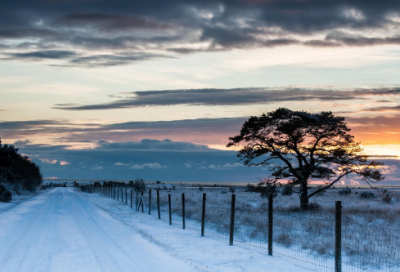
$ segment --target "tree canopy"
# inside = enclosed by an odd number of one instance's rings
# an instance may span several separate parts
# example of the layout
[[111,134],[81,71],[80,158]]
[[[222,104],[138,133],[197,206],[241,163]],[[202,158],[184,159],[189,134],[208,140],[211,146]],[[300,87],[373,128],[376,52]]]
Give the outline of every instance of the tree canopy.
[[7,183],[11,184],[15,186],[20,186],[25,189],[29,190],[33,190],[42,183],[42,175],[38,166],[30,160],[27,156],[23,156],[17,152],[19,150],[12,145],[2,144],[0,138],[0,183]]
[[[356,175],[369,184],[380,181],[384,179],[379,170],[383,163],[368,160],[368,156],[364,154],[359,142],[355,142],[346,123],[344,117],[334,116],[332,112],[310,113],[303,111],[293,111],[286,108],[281,108],[263,115],[259,117],[252,116],[242,126],[240,134],[229,138],[227,147],[240,146],[237,156],[243,160],[245,165],[252,166],[264,166],[269,168],[271,175],[264,179],[264,183],[270,186],[276,186],[282,181],[287,181],[289,186],[299,185],[299,191],[302,209],[307,209],[310,197],[332,186],[343,178],[352,175]],[[325,185],[311,192],[308,183],[313,180],[324,181]]]

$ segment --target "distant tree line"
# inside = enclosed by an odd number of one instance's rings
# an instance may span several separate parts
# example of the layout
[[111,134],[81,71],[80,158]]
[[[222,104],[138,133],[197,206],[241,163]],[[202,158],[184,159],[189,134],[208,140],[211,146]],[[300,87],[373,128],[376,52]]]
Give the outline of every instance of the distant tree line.
[[0,201],[11,201],[11,194],[8,189],[14,189],[18,193],[21,188],[26,190],[33,191],[42,183],[42,175],[39,166],[32,162],[29,157],[22,155],[18,153],[18,148],[16,148],[12,145],[2,144],[0,138]]

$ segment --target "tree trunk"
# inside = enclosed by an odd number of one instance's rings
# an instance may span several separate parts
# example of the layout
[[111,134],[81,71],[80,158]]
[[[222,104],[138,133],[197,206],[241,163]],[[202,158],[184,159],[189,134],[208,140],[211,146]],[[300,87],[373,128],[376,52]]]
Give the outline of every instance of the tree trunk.
[[308,191],[307,182],[301,182],[301,188],[300,199],[301,203],[300,207],[302,211],[308,210],[309,206],[309,202]]

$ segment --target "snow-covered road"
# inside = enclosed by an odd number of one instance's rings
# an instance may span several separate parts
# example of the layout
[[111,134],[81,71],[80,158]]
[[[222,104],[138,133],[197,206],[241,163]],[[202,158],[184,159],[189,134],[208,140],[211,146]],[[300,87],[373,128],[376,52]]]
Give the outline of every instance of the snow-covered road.
[[34,200],[28,201],[5,213],[0,215],[0,271],[16,271],[112,271],[198,271],[189,265],[173,257],[156,245],[151,243],[125,225],[113,218],[80,194],[74,193],[72,189],[59,188],[36,197]]
[[54,272],[71,271],[136,271],[182,271],[186,272],[195,271],[305,271],[302,269],[286,263],[281,260],[227,245],[207,238],[200,238],[197,233],[187,230],[183,231],[164,224],[153,217],[136,212],[119,202],[96,195],[78,192],[73,188],[56,188],[38,195],[5,212],[0,214],[0,271]]

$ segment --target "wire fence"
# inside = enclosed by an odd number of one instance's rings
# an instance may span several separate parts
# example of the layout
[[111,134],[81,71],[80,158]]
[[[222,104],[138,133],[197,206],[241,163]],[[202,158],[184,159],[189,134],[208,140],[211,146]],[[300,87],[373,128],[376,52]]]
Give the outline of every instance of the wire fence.
[[363,271],[400,272],[400,260],[398,252],[400,240],[396,230],[392,230],[347,222],[345,218],[341,218],[341,210],[333,205],[327,208],[323,215],[311,212],[314,207],[310,203],[309,211],[305,212],[284,211],[279,209],[273,209],[273,197],[270,204],[254,208],[252,203],[244,200],[238,199],[227,193],[223,195],[219,193],[207,192],[207,199],[203,192],[191,190],[148,190],[144,192],[136,192],[125,186],[113,186],[106,188],[82,188],[86,193],[98,192],[108,197],[121,201],[139,211],[150,214],[175,227],[195,230],[205,236],[259,252],[268,255],[272,255],[313,271],[332,271],[355,272]]

